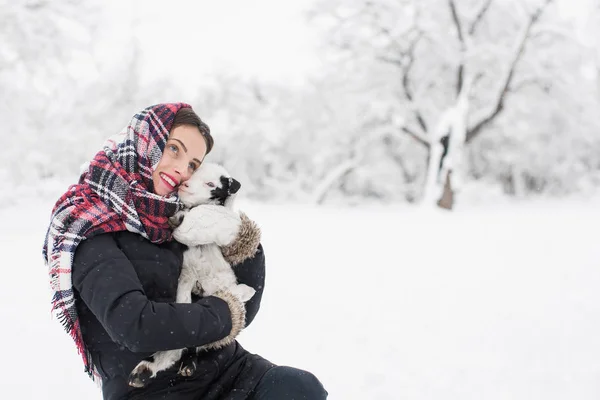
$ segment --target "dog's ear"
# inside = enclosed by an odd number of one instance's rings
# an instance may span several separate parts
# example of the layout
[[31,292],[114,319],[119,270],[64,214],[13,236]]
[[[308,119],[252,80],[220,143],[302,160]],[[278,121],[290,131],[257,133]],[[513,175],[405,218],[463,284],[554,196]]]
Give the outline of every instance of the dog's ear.
[[238,192],[241,187],[241,186],[240,182],[235,179],[230,177],[229,180],[229,194],[234,194]]
[[220,180],[222,187],[222,189],[227,195],[231,195],[237,193],[241,187],[241,186],[240,182],[235,179],[231,177],[226,176],[222,176],[221,175]]

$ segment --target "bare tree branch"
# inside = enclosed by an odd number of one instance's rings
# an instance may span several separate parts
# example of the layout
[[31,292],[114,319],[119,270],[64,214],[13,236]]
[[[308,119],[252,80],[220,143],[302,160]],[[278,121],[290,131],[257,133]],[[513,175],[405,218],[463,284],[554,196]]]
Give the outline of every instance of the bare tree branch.
[[388,137],[384,137],[383,142],[388,153],[393,160],[397,163],[400,168],[402,172],[403,178],[405,183],[411,182],[415,180],[417,173],[410,173],[405,161],[404,158],[392,150],[391,147],[392,141],[390,136],[386,136]]
[[[332,18],[335,22],[335,23],[330,24],[330,36],[335,37],[349,23],[355,20],[368,10],[369,4],[363,4],[361,8],[348,15],[340,15],[338,8],[326,2],[323,2],[322,5],[325,5],[325,8],[315,8],[308,11],[307,16],[308,21],[315,23],[318,18],[325,16]],[[336,45],[343,50],[347,50],[347,43],[343,42]]]
[[417,35],[410,43],[408,47],[405,51],[399,49],[400,47],[394,39],[390,31],[382,28],[379,32],[384,35],[393,43],[397,45],[400,53],[400,57],[391,57],[383,55],[377,56],[376,59],[386,63],[392,64],[402,70],[402,86],[404,95],[407,100],[412,103],[416,121],[423,132],[427,132],[428,130],[427,124],[423,116],[416,106],[414,100],[414,95],[410,87],[410,73],[415,60],[414,54],[416,46],[422,37],[421,33]]
[[[381,26],[379,26],[379,33],[381,34],[388,39],[395,49],[394,50],[398,51],[401,47],[400,45],[392,33],[388,28]],[[409,30],[403,33],[403,34],[407,34],[410,30],[409,28]]]
[[526,79],[521,81],[521,82],[511,85],[510,91],[513,92],[517,92],[522,89],[526,87],[532,86],[536,86],[540,88],[542,90],[547,92],[550,86],[552,85],[548,82],[545,82],[537,78],[529,78],[531,79]]
[[452,18],[456,28],[459,41],[464,44],[464,39],[462,27],[460,19],[458,15],[458,14],[454,0],[449,0],[449,5],[451,10]]
[[250,90],[258,102],[263,105],[267,105],[269,103],[268,102],[264,94],[260,84],[255,80],[249,84],[250,88]]
[[[414,104],[414,97],[411,89],[410,88],[409,75],[413,65],[415,59],[414,55],[416,46],[421,36],[417,36],[411,43],[407,52],[406,56],[408,60],[406,64],[403,69],[402,84],[405,96],[410,102]],[[427,124],[420,111],[415,107],[414,110],[415,116],[419,125],[424,132],[427,132],[428,130]]]
[[514,52],[514,56],[510,64],[495,105],[489,115],[485,116],[470,129],[467,131],[466,140],[467,144],[469,142],[479,134],[483,128],[489,124],[500,114],[504,107],[505,97],[508,92],[515,73],[516,66],[521,59],[532,28],[540,18],[544,11],[553,0],[547,0],[530,16],[529,20],[523,29],[521,36],[517,42],[516,51]]
[[461,61],[458,67],[457,75],[456,92],[457,96],[459,95],[462,89],[464,80],[464,71],[465,67],[464,62],[464,53],[466,48],[465,39],[462,26],[454,0],[449,0],[449,6],[451,11],[452,17],[457,33],[458,39],[460,43],[461,51]]
[[377,56],[376,59],[385,63],[388,63],[398,67],[401,68],[405,65],[404,64],[402,60],[398,58],[383,56]]
[[47,6],[47,3],[44,1],[38,1],[40,2],[33,3],[29,3],[25,5],[25,8],[32,10],[37,10],[43,8]]
[[427,148],[431,147],[430,146],[429,140],[425,137],[413,131],[406,127],[402,127],[401,130],[407,134],[419,143],[423,145]]
[[475,19],[473,21],[470,26],[468,31],[469,35],[473,35],[476,31],[477,27],[482,20],[490,6],[493,0],[485,0],[484,3],[476,15]]

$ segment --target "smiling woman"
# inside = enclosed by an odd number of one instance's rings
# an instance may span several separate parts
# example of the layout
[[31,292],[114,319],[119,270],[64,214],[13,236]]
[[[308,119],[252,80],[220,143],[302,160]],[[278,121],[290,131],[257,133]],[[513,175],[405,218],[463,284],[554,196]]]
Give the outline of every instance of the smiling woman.
[[152,175],[154,193],[163,196],[169,195],[176,191],[179,185],[188,180],[191,176],[200,166],[204,158],[212,149],[214,142],[209,128],[196,114],[191,108],[182,108],[176,113],[173,123],[163,154]]
[[[241,327],[251,323],[259,309],[265,282],[265,258],[258,228],[250,219],[221,206],[202,205],[194,208],[196,225],[189,231],[202,233],[204,242],[189,245],[218,244],[228,256],[227,262],[234,266],[237,281],[257,291],[246,303],[227,288],[187,304],[176,303],[178,281],[182,268],[184,245],[174,240],[168,221],[183,205],[176,191],[194,174],[214,144],[209,129],[186,103],[153,105],[136,114],[121,133],[108,139],[83,172],[77,184],[71,186],[55,205],[43,251],[49,271],[53,293],[53,309],[75,342],[88,374],[102,382],[103,399],[108,400],[140,399],[211,400],[230,398],[251,400],[324,399],[327,394],[318,379],[308,372],[289,367],[277,366],[266,359],[246,351],[235,339],[223,347],[192,354],[193,374],[181,373],[178,365],[160,372],[153,380],[141,375],[134,381],[127,380],[131,372],[140,362],[157,352],[173,349],[205,346],[229,338],[234,339]],[[242,257],[235,249],[245,248]]]

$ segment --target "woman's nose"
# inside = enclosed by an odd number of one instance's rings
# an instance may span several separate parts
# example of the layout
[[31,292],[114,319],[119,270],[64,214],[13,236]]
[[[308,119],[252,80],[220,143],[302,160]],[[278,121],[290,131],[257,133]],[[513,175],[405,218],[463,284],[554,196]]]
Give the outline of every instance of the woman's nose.
[[180,182],[182,182],[187,181],[191,176],[191,172],[190,174],[187,162],[184,166],[183,162],[181,165],[177,165],[176,170],[180,177]]

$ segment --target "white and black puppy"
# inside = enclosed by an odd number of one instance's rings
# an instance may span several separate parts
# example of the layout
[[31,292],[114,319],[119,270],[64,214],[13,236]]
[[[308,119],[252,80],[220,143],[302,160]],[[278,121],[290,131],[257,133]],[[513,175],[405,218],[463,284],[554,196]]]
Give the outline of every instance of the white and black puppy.
[[[238,283],[232,267],[222,253],[232,252],[231,246],[222,250],[217,243],[211,243],[191,246],[189,242],[203,242],[197,236],[210,229],[216,230],[217,242],[230,243],[233,238],[224,236],[231,235],[231,229],[219,229],[219,224],[241,223],[240,218],[249,221],[245,215],[231,212],[236,194],[241,186],[223,167],[217,164],[205,162],[179,190],[179,196],[185,208],[170,219],[170,223],[174,228],[173,235],[176,240],[189,246],[184,252],[182,268],[178,283],[176,303],[191,303],[193,294],[204,296],[211,296],[226,291],[242,302],[248,301],[256,293],[252,287]],[[185,376],[191,376],[195,369],[195,355],[197,351],[220,348],[232,342],[244,326],[245,310],[236,313],[233,324],[238,326],[237,332],[219,341],[195,349],[182,349],[157,352],[139,363],[129,375],[129,386],[142,387],[159,372],[170,368],[186,353],[178,373]],[[193,209],[198,206],[211,204],[223,207],[214,208],[209,216],[203,213],[201,223],[194,221]],[[255,236],[260,234],[258,228],[244,230]],[[242,241],[241,246],[248,248],[248,238]],[[239,263],[235,256],[228,258],[234,263]],[[240,254],[240,244],[232,251]],[[251,253],[242,256],[251,256],[254,249],[249,248]],[[241,253],[248,253],[248,249],[242,249]],[[253,243],[257,243],[258,238],[252,238]],[[233,218],[238,221],[226,221]],[[188,213],[190,217],[186,220]]]

